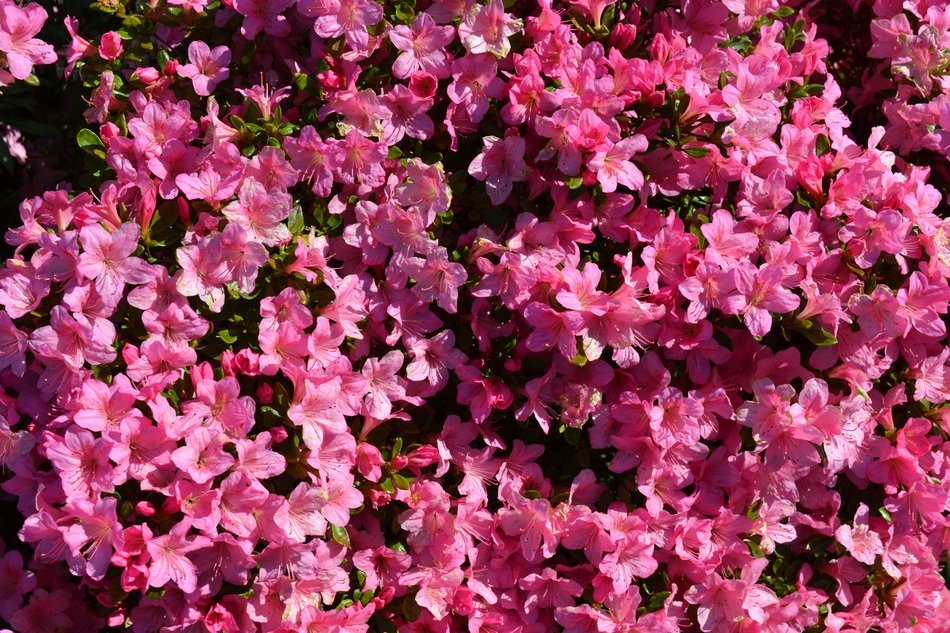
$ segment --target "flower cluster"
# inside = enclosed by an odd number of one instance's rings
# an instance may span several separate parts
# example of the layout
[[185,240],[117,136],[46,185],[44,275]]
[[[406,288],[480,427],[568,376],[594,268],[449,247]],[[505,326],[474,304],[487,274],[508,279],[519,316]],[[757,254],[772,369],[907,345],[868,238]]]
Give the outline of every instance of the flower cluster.
[[[109,2],[117,26],[95,37],[71,17],[64,70],[89,86],[85,125],[76,138],[86,157],[88,188],[65,185],[21,203],[21,224],[5,236],[15,251],[0,272],[0,488],[13,499],[23,524],[0,560],[0,617],[19,633],[120,628],[149,632],[567,631],[571,633],[944,631],[950,629],[950,598],[943,578],[950,541],[950,356],[946,323],[950,293],[950,219],[931,172],[887,148],[917,141],[892,120],[858,139],[835,74],[834,42],[819,38],[820,22],[781,3],[446,0],[169,0],[134,14],[131,2]],[[908,90],[941,90],[941,51],[950,13],[931,1],[906,29],[909,3],[872,23],[874,49],[901,79],[894,107],[913,108]]]

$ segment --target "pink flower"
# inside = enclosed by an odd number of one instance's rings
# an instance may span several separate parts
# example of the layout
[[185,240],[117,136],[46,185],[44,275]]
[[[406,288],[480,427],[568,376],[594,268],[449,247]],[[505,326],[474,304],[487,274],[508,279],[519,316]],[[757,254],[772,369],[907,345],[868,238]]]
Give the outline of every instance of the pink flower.
[[346,135],[343,140],[329,139],[325,144],[331,148],[326,159],[336,179],[344,183],[354,184],[358,181],[362,184],[371,187],[377,187],[382,185],[384,181],[384,172],[382,162],[387,156],[387,150],[384,144],[371,141],[353,128]]
[[224,447],[226,438],[217,432],[207,428],[198,428],[185,437],[186,445],[174,451],[171,455],[172,462],[196,483],[203,484],[226,472],[234,465],[235,461],[233,457],[224,451]]
[[59,476],[66,494],[81,497],[91,497],[99,492],[112,490],[113,486],[113,469],[109,461],[110,442],[104,439],[97,439],[89,431],[68,429],[62,438],[52,437],[45,448],[46,454]]
[[396,25],[388,32],[388,36],[393,45],[401,52],[394,63],[392,69],[394,76],[404,79],[419,71],[427,72],[437,78],[447,78],[450,74],[450,68],[444,48],[454,39],[455,31],[452,26],[438,26],[428,13],[423,12],[416,15],[411,28],[404,25]]
[[404,362],[402,353],[393,349],[380,359],[372,358],[367,359],[361,371],[364,377],[368,380],[367,391],[364,401],[364,409],[366,414],[382,420],[387,420],[392,412],[393,402],[403,399],[405,395],[404,381],[397,375]]
[[298,138],[289,137],[284,140],[284,148],[291,160],[292,166],[300,173],[303,180],[312,184],[313,192],[317,195],[323,197],[328,195],[333,183],[333,173],[327,160],[327,147],[313,126],[302,127]]
[[126,283],[137,284],[146,283],[151,277],[151,270],[143,260],[132,255],[138,247],[139,231],[138,225],[133,223],[125,223],[111,233],[98,224],[87,225],[80,230],[80,239],[84,252],[80,255],[77,270],[88,279],[94,280],[97,291],[107,299],[117,302]]
[[204,536],[188,536],[190,523],[183,521],[175,524],[167,535],[151,536],[146,540],[146,547],[151,560],[148,569],[148,587],[163,588],[169,582],[173,582],[182,592],[191,593],[197,589],[197,576],[195,564],[186,555],[204,546],[209,540]]
[[784,287],[785,275],[781,267],[769,264],[757,270],[749,266],[739,266],[734,269],[736,287],[738,294],[726,298],[724,309],[727,313],[742,314],[746,325],[753,336],[763,336],[768,333],[772,326],[772,313],[788,313],[799,307],[801,301],[796,295]]
[[425,301],[435,301],[438,305],[449,313],[457,312],[458,290],[468,279],[468,274],[463,265],[448,261],[447,253],[444,248],[438,248],[427,259],[413,258],[408,261],[407,272],[416,282],[412,289],[415,294]]
[[238,200],[224,207],[221,212],[231,221],[246,231],[249,240],[260,242],[267,246],[273,246],[285,243],[291,239],[290,231],[283,222],[291,214],[292,198],[284,192],[270,192],[260,183],[252,178],[243,183],[238,195]]
[[48,16],[46,10],[36,3],[31,3],[21,7],[11,2],[3,2],[0,6],[0,52],[5,54],[7,66],[11,75],[18,80],[26,79],[32,71],[34,64],[49,64],[56,61],[56,55],[52,46],[34,37],[41,30]]
[[191,79],[195,93],[201,96],[208,96],[212,94],[218,84],[228,78],[230,73],[228,66],[231,60],[231,50],[226,46],[219,46],[212,49],[203,41],[192,41],[188,48],[188,58],[190,63],[178,66],[177,72],[179,76]]
[[470,11],[466,14],[459,27],[459,35],[466,49],[473,54],[491,53],[500,59],[507,56],[511,49],[509,38],[519,32],[522,27],[522,21],[506,13],[502,0],[491,0],[487,5],[474,4]]
[[884,550],[880,536],[869,527],[869,509],[864,503],[860,503],[854,518],[853,527],[844,523],[835,532],[835,536],[838,542],[846,548],[854,559],[867,565],[873,565],[878,554],[882,554]]
[[82,58],[94,55],[98,49],[89,41],[79,36],[78,31],[79,23],[77,19],[71,16],[67,16],[64,20],[65,26],[70,36],[70,42],[66,49],[65,55],[67,64],[65,73],[66,77],[70,76],[77,62]]
[[477,55],[469,54],[453,62],[452,69],[453,81],[447,89],[447,95],[452,102],[462,106],[472,123],[477,123],[483,119],[489,110],[489,98],[501,98],[504,93],[504,82],[497,76],[498,70],[497,60],[486,55]]
[[70,315],[66,309],[57,305],[51,311],[50,325],[39,328],[32,333],[30,340],[30,346],[37,355],[53,360],[62,360],[74,369],[80,369],[87,361],[91,364],[101,364],[110,363],[116,358],[116,351],[112,346],[116,333],[114,325],[109,320],[94,317],[90,319],[82,314]]
[[247,40],[254,40],[263,29],[267,34],[277,37],[283,37],[290,33],[290,24],[282,13],[294,4],[294,0],[233,0],[233,9],[245,17],[241,27],[241,33]]
[[469,166],[468,173],[477,179],[485,182],[492,204],[501,205],[509,196],[513,187],[513,182],[520,182],[525,180],[527,176],[527,167],[524,160],[525,148],[525,141],[520,136],[509,136],[503,139],[493,136],[484,136],[483,141],[484,149]]
[[219,311],[224,303],[224,292],[221,286],[230,279],[229,268],[220,247],[211,241],[207,241],[202,245],[192,245],[179,248],[175,254],[181,269],[176,275],[176,288],[184,296],[198,296],[215,311]]
[[321,501],[320,513],[328,522],[338,527],[345,527],[350,522],[350,511],[360,507],[363,503],[363,496],[354,486],[354,478],[349,474],[321,478],[317,487],[317,492]]
[[366,50],[369,40],[368,27],[373,26],[383,18],[383,8],[371,0],[299,0],[297,7],[300,12],[307,16],[315,18],[313,29],[316,34],[325,38],[335,38],[344,36],[347,43],[354,50]]
[[409,380],[414,381],[426,380],[435,389],[441,389],[448,381],[449,374],[448,370],[453,369],[467,360],[466,356],[460,351],[454,347],[455,335],[449,330],[441,332],[431,339],[420,338],[413,342],[410,348],[410,355],[413,359],[406,368],[406,375]]
[[108,570],[113,552],[117,549],[121,549],[123,542],[121,527],[116,514],[117,499],[108,497],[94,501],[80,498],[70,505],[70,524],[64,536],[64,540],[80,563],[79,573],[84,573],[94,580],[102,580]]
[[275,521],[283,530],[288,538],[302,543],[306,541],[308,536],[322,536],[327,530],[327,520],[319,513],[326,501],[319,488],[302,482],[291,492],[289,497],[284,501],[275,516]]
[[16,549],[5,553],[0,559],[0,617],[7,619],[22,606],[24,596],[28,595],[30,591],[36,588],[37,582],[34,573],[24,568],[24,563],[22,555]]
[[28,348],[28,335],[16,328],[7,312],[3,309],[0,313],[0,370],[10,368],[15,375],[22,377],[26,369],[26,358],[25,353]]
[[637,134],[631,137],[626,138],[611,145],[609,149],[595,152],[588,162],[588,168],[594,173],[604,192],[608,193],[615,192],[619,183],[631,190],[638,191],[643,184],[643,174],[630,160],[636,153],[640,153],[646,150],[648,146],[647,140],[643,135]]

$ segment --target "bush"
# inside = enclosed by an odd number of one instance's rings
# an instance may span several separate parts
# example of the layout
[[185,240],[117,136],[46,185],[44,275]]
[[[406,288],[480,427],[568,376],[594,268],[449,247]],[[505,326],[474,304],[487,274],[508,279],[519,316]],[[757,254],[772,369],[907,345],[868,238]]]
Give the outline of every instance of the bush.
[[413,631],[632,632],[947,631],[950,626],[945,570],[948,545],[950,223],[946,219],[950,9],[937,2],[870,3],[458,0],[103,0],[88,8],[0,0],[0,108],[9,182],[2,199],[18,203],[0,283],[0,467],[10,523],[0,555],[0,617],[13,631],[253,632]]

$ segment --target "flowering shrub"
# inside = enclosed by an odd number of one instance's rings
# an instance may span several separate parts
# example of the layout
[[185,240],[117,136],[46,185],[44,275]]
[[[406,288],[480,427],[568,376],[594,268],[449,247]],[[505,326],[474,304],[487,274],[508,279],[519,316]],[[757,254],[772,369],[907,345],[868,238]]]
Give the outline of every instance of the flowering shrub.
[[[97,33],[59,12],[70,40],[57,69],[85,87],[82,177],[24,201],[7,241],[15,250],[0,273],[0,464],[17,531],[0,552],[0,617],[13,631],[255,632],[415,631],[634,632],[948,631],[950,607],[944,576],[950,539],[950,349],[947,345],[950,245],[943,180],[913,158],[931,155],[937,174],[950,154],[947,61],[950,10],[938,2],[874,2],[858,14],[859,45],[819,36],[842,28],[830,6],[721,1],[283,0],[99,1],[107,28]],[[0,0],[0,83],[31,79],[32,65],[54,63],[52,48],[35,38],[48,14],[36,5]],[[880,104],[885,117],[863,137],[849,123]]]

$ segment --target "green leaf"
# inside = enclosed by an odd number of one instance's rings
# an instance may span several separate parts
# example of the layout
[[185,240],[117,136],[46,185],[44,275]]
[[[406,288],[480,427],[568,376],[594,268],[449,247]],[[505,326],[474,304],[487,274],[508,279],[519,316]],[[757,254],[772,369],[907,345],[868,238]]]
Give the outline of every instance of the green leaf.
[[777,9],[774,13],[777,17],[782,18],[788,17],[794,14],[794,10],[791,6],[783,5]]
[[412,22],[414,15],[413,8],[404,2],[396,5],[394,13],[395,17],[401,22],[407,24]]
[[886,508],[882,507],[878,509],[878,513],[889,523],[893,523],[893,517]]
[[365,606],[371,601],[374,595],[374,590],[370,589],[362,593],[359,599],[360,603]]
[[294,204],[291,210],[288,222],[288,228],[293,235],[297,235],[302,232],[305,226],[304,218],[302,209],[299,204]]
[[682,151],[688,155],[696,158],[700,158],[705,156],[709,154],[710,150],[705,147],[693,146],[695,147],[682,148]]
[[814,323],[812,327],[802,332],[807,339],[819,347],[823,347],[836,345],[838,341],[833,335]]
[[77,134],[77,144],[83,151],[91,155],[104,159],[105,157],[105,146],[98,134],[87,128],[83,128]]
[[225,329],[218,332],[218,338],[222,340],[225,344],[231,345],[238,341],[238,336],[233,335],[229,330]]
[[395,472],[392,476],[392,480],[395,486],[403,490],[409,490],[411,483],[409,479]]
[[342,527],[331,524],[332,537],[334,541],[343,546],[349,548],[351,545],[350,539],[347,531],[345,527]]

